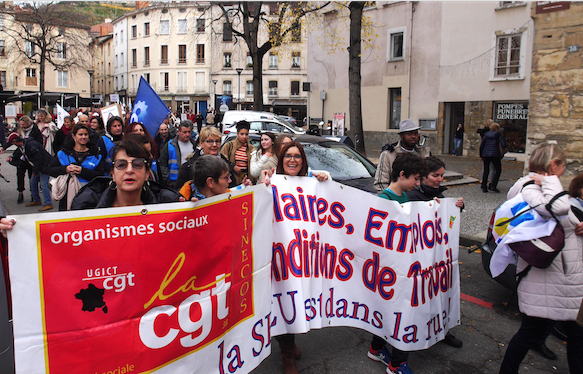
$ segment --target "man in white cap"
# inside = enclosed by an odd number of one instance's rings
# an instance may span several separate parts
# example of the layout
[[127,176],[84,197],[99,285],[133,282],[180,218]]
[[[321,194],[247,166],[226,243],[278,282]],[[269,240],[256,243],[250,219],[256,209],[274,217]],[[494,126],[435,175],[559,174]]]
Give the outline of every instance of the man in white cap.
[[411,119],[407,119],[400,122],[399,127],[399,134],[401,139],[397,142],[392,144],[387,143],[382,147],[378,165],[374,181],[374,187],[380,192],[386,189],[391,182],[391,176],[392,166],[397,154],[407,152],[415,153],[423,159],[431,155],[429,147],[420,146],[418,143],[420,138],[419,131],[420,127]]

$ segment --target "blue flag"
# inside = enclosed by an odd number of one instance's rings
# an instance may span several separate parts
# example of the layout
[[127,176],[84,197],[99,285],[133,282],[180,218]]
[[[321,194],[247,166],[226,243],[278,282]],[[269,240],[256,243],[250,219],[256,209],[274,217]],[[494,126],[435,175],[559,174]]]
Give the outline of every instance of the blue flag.
[[129,123],[138,122],[143,123],[153,138],[156,134],[159,127],[171,111],[168,107],[151,87],[142,75],[140,79],[139,85]]

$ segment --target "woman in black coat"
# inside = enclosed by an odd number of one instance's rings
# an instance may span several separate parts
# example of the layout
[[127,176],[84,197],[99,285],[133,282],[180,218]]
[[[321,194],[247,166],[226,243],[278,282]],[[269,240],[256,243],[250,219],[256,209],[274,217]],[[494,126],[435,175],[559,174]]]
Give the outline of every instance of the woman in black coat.
[[[500,130],[500,126],[497,122],[490,125],[490,131],[484,134],[480,147],[480,156],[483,161],[484,168],[481,186],[483,192],[486,193],[490,190],[497,193],[501,192],[497,188],[497,186],[501,172],[501,160],[503,156],[501,152],[501,148],[506,148],[506,142]],[[490,168],[490,163],[493,163],[495,170],[493,178],[488,185],[488,180]]]

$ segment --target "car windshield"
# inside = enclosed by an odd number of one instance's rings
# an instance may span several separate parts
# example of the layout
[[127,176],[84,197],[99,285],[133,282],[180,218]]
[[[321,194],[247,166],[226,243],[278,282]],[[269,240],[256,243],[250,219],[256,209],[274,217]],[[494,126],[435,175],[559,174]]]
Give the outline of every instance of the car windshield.
[[274,117],[276,118],[280,121],[292,128],[294,131],[298,132],[302,132],[305,131],[301,128],[292,124],[281,117],[277,116]]
[[324,170],[330,172],[331,176],[335,180],[346,180],[353,179],[374,177],[375,173],[374,165],[372,165],[356,152],[349,147],[341,143],[330,142],[317,144],[307,143],[303,144],[310,170]]

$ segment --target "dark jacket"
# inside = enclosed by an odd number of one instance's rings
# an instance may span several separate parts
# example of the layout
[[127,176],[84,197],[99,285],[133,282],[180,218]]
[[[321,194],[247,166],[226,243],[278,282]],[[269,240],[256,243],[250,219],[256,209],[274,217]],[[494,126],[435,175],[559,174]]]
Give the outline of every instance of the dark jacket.
[[25,155],[29,162],[32,166],[32,171],[34,175],[40,172],[44,174],[48,174],[47,170],[53,159],[53,158],[45,149],[42,144],[31,138],[24,143]]
[[[198,158],[204,154],[201,149],[195,149],[193,156],[180,166],[178,174],[178,178],[176,181],[175,186],[178,191],[185,183],[192,180],[194,175],[194,164]],[[231,178],[231,183],[229,186],[229,188],[235,187],[236,185],[234,170],[233,169],[234,165],[221,154],[218,155],[229,165],[229,171]]]
[[[25,143],[29,139],[33,139],[42,145],[43,143],[43,139],[42,134],[37,125],[33,123],[31,126],[32,128],[26,139],[25,137]],[[23,133],[23,129],[19,130]]]
[[496,157],[501,158],[500,149],[499,143],[502,143],[502,147],[506,149],[506,142],[501,132],[492,130],[486,133],[483,138],[480,147],[480,158],[489,157]]
[[74,142],[73,138],[72,137],[72,128],[65,136],[65,134],[62,128],[60,128],[55,134],[52,147],[55,154],[60,150],[65,142]]
[[162,150],[162,149],[166,143],[170,140],[170,137],[168,136],[164,139],[161,137],[159,133],[157,133],[154,139],[157,145],[158,149],[158,150]]
[[[89,183],[81,188],[72,202],[71,210],[80,210],[98,208],[105,208],[112,207],[116,196],[116,191],[108,187],[113,178],[107,177],[99,177],[94,179]],[[141,199],[144,205],[161,203],[178,202],[181,196],[178,192],[163,188],[155,182],[150,181],[149,184],[145,184],[142,190]]]
[[442,198],[444,197],[442,193],[443,191],[447,190],[447,187],[441,186],[438,188],[433,188],[425,185],[421,183],[420,185],[414,189],[406,192],[407,196],[409,197],[410,201],[427,201],[431,200],[436,197],[438,198]]

